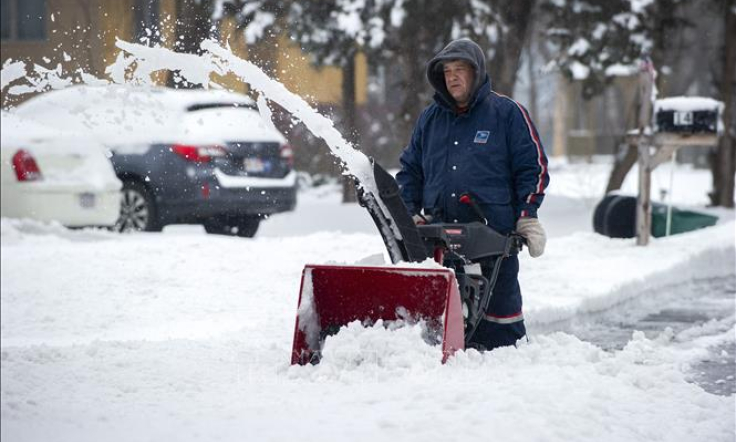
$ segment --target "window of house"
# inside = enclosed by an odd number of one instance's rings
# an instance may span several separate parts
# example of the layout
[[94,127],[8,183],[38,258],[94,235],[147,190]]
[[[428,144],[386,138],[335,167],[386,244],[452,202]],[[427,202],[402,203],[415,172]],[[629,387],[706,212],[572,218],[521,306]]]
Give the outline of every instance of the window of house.
[[1,36],[3,40],[20,40],[29,41],[46,39],[46,17],[47,13],[46,0],[0,0],[1,4],[2,24]]

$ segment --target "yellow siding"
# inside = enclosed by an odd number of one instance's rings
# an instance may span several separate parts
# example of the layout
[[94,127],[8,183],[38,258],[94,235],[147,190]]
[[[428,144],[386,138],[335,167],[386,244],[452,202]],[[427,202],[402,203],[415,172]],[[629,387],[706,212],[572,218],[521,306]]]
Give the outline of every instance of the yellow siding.
[[115,45],[117,39],[127,40],[128,41],[132,40],[134,31],[133,24],[134,17],[132,8],[133,4],[133,0],[118,0],[113,2],[103,1],[99,18],[101,31],[101,39],[103,43],[102,54],[105,66],[114,62],[120,50]]
[[[324,104],[341,104],[342,82],[342,73],[340,67],[314,67],[310,62],[308,56],[304,54],[298,46],[284,37],[280,39],[278,54],[276,76],[289,90],[305,98],[309,101]],[[356,59],[356,104],[364,104],[366,100],[367,86],[367,68],[366,57],[360,53]]]
[[356,100],[357,104],[364,104],[367,100],[368,78],[368,69],[367,58],[363,53],[359,53],[356,58],[356,72],[355,76]]
[[160,18],[161,22],[160,25],[162,33],[161,45],[172,50],[176,40],[176,26],[175,26],[177,17],[176,4],[176,0],[161,0],[160,5]]
[[[230,46],[232,52],[237,56],[246,59],[248,53],[243,31],[238,30],[236,21],[232,17],[222,21],[220,26],[221,44]],[[215,81],[229,90],[244,93],[248,93],[248,85],[241,80],[236,75],[229,73],[228,75],[216,77]]]

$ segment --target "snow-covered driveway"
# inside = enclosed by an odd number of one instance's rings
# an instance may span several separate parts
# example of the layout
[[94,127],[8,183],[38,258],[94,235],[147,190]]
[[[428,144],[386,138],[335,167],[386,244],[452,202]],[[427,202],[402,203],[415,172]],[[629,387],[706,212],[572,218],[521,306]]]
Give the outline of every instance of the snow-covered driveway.
[[[609,352],[564,333],[532,333],[530,342],[484,354],[468,350],[441,366],[439,349],[422,342],[420,325],[390,330],[352,325],[327,341],[321,365],[302,367],[288,366],[301,270],[305,263],[352,262],[384,250],[379,236],[362,230],[359,207],[315,203],[303,205],[291,218],[273,219],[256,240],[205,235],[199,228],[176,227],[159,234],[118,235],[100,231],[72,231],[25,222],[2,220],[0,406],[3,440],[349,440],[395,440],[624,441],[734,441],[734,397],[713,395],[688,380],[688,366],[707,357],[709,347],[734,340],[733,317],[688,333],[687,339],[667,333],[652,340],[637,332],[622,350]],[[728,222],[714,228],[655,242],[645,249],[582,232],[551,239],[544,259],[522,258],[522,283],[530,329],[588,312],[604,310],[647,287],[691,279],[694,273],[734,277],[734,223]],[[343,232],[308,233],[308,210],[321,214],[325,223],[349,225]],[[293,226],[301,213],[303,233],[275,237],[280,223]]]

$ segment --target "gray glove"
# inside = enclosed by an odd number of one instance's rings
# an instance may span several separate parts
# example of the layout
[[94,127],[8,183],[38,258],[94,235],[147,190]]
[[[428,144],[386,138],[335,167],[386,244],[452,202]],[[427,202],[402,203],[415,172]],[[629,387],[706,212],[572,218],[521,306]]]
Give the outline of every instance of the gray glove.
[[522,236],[527,240],[527,244],[530,256],[534,258],[541,256],[544,252],[546,241],[546,234],[541,224],[537,218],[527,217],[523,217],[518,220],[516,226],[516,232]]
[[424,215],[416,214],[412,216],[412,219],[415,225],[423,225],[431,223],[433,218],[431,215]]

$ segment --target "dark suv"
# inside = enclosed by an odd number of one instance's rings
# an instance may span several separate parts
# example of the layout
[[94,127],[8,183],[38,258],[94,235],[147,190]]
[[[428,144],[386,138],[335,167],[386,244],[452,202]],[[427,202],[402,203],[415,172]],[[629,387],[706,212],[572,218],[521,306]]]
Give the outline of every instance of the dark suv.
[[[92,132],[104,132],[105,124],[121,121],[136,133],[135,123],[140,119],[138,130],[144,131],[151,122],[144,119],[164,115],[160,125],[153,123],[149,140],[145,133],[137,133],[131,138],[125,136],[118,142],[109,139],[105,141],[112,153],[111,160],[117,175],[123,182],[121,213],[116,228],[121,231],[141,230],[157,231],[167,224],[182,223],[202,223],[207,232],[253,237],[262,219],[274,213],[292,210],[296,202],[296,174],[292,167],[292,151],[281,134],[261,118],[252,100],[243,95],[218,91],[129,88],[116,107],[106,101],[104,112],[118,114],[117,119],[103,119],[102,125],[96,120]],[[101,92],[111,100],[121,93],[117,89],[114,94]],[[29,106],[38,104],[33,101],[42,99],[44,95],[27,102]],[[69,90],[60,90],[45,95],[61,94]],[[132,98],[143,93],[139,99]]]

